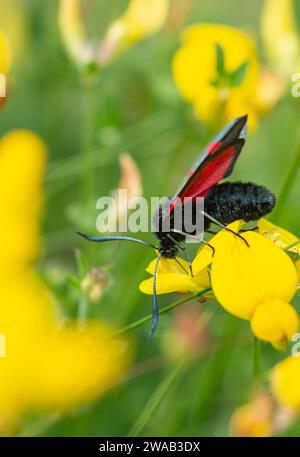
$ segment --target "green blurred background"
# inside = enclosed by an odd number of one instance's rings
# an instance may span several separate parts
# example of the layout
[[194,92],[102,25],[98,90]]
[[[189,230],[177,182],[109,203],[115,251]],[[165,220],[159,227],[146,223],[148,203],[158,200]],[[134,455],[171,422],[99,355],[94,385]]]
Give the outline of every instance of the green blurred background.
[[[150,313],[152,297],[142,295],[138,289],[139,282],[147,276],[144,270],[153,254],[143,247],[125,244],[87,247],[75,234],[75,230],[82,229],[95,233],[95,222],[98,212],[94,205],[87,209],[81,206],[82,138],[81,131],[86,122],[87,111],[92,114],[90,135],[92,139],[95,198],[108,194],[117,186],[120,173],[118,158],[121,153],[129,151],[141,170],[145,197],[170,195],[175,191],[185,172],[197,157],[208,133],[195,118],[192,109],[180,97],[173,82],[171,70],[172,56],[179,45],[181,29],[187,24],[206,21],[233,25],[248,31],[254,38],[260,50],[259,23],[262,1],[241,2],[237,0],[200,0],[195,2],[184,23],[178,30],[168,26],[156,35],[130,48],[106,69],[88,94],[83,94],[77,70],[64,50],[57,24],[58,1],[23,0],[15,3],[21,5],[26,14],[27,34],[22,54],[15,61],[11,76],[11,91],[7,105],[1,113],[0,134],[15,128],[30,128],[43,137],[49,147],[49,160],[44,186],[46,204],[43,225],[44,249],[38,265],[39,270],[56,294],[67,315],[77,316],[78,293],[67,278],[77,274],[74,248],[80,248],[88,257],[89,267],[101,265],[109,269],[111,280],[110,286],[99,302],[90,306],[89,317],[103,318],[121,327]],[[98,401],[76,411],[42,430],[40,434],[77,436],[88,435],[125,435],[131,432],[144,409],[154,406],[141,434],[151,436],[227,435],[229,418],[235,409],[248,398],[253,386],[252,363],[252,338],[247,324],[228,315],[216,303],[210,302],[203,306],[213,312],[210,328],[214,342],[212,349],[205,355],[190,361],[177,374],[169,387],[164,384],[173,368],[161,343],[165,333],[173,324],[171,313],[162,317],[152,344],[147,343],[148,325],[142,326],[131,334],[136,350],[136,359],[129,378]],[[251,180],[264,185],[277,194],[300,141],[299,102],[287,93],[273,112],[260,121],[258,129],[250,136],[231,179]],[[100,39],[109,23],[123,12],[128,2],[124,0],[84,0],[91,35]],[[300,232],[299,175],[285,207],[277,221],[296,234]],[[265,344],[262,348],[262,364],[265,371],[283,356]],[[159,296],[159,302],[162,307],[176,300],[176,296]],[[166,389],[156,406],[154,396]]]

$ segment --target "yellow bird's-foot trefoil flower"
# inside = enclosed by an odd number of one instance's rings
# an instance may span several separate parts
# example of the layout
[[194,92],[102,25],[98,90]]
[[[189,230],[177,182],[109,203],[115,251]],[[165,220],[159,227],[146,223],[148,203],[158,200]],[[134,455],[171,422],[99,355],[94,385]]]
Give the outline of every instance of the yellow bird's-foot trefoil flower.
[[3,216],[0,228],[0,249],[1,253],[0,270],[0,388],[1,392],[0,413],[0,433],[9,434],[27,411],[54,411],[63,413],[102,394],[117,381],[124,372],[129,360],[130,350],[125,340],[115,340],[110,337],[112,330],[104,324],[87,322],[83,329],[77,323],[71,321],[64,326],[57,305],[46,286],[33,270],[32,265],[38,254],[40,245],[39,226],[39,218],[41,210],[41,185],[46,159],[45,146],[38,136],[30,132],[18,130],[5,135],[0,141],[0,209]]
[[118,54],[128,47],[157,32],[163,27],[167,20],[168,16],[170,0],[130,0],[127,9],[121,17],[111,24],[101,45],[98,54],[98,60],[101,65],[106,65],[112,61]]
[[[283,349],[298,329],[299,321],[296,311],[289,302],[295,294],[297,282],[297,271],[292,261],[286,253],[260,234],[252,231],[243,233],[244,240],[223,229],[209,242],[215,246],[216,251],[212,262],[211,275],[212,288],[215,296],[224,309],[242,319],[249,320],[254,334],[257,338],[270,343],[277,349]],[[243,226],[243,221],[237,221],[229,226],[232,230],[237,231]],[[197,256],[201,256],[201,251]]]
[[261,218],[257,224],[259,231],[262,235],[269,239],[275,244],[286,251],[291,254],[291,258],[294,262],[298,273],[298,289],[300,286],[300,239],[296,236],[287,230],[272,223],[265,218]]
[[197,24],[190,27],[184,32],[182,44],[174,56],[173,65],[173,74],[178,88],[182,96],[193,105],[197,116],[202,122],[210,124],[223,124],[232,119],[247,112],[249,117],[249,125],[250,129],[256,125],[257,119],[255,108],[255,100],[258,88],[259,74],[259,64],[255,44],[247,34],[235,28],[223,25],[222,24]]
[[[192,266],[194,277],[191,276],[188,263],[184,260],[180,258],[172,259],[161,258],[157,272],[157,286],[156,284],[157,294],[165,294],[174,292],[185,293],[194,293],[205,289],[210,286],[209,274],[205,264],[192,264]],[[153,278],[142,281],[139,287],[142,293],[153,295]],[[152,275],[154,274],[154,270],[156,259],[149,264],[146,271]]]
[[273,368],[270,375],[271,387],[273,393],[278,402],[282,405],[298,412],[300,411],[300,391],[299,387],[300,371],[300,360],[299,353],[295,356],[290,356],[279,363]]

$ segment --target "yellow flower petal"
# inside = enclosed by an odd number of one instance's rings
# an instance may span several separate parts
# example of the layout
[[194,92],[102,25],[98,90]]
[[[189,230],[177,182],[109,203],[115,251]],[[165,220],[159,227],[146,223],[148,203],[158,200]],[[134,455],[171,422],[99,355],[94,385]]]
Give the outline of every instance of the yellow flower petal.
[[100,47],[98,55],[98,60],[101,65],[106,65],[123,50],[127,47],[159,31],[166,22],[168,14],[170,0],[130,0],[127,9],[121,17],[112,23],[107,32],[103,42]]
[[0,73],[5,74],[7,73],[10,67],[12,58],[10,46],[7,39],[0,29]]
[[93,50],[86,38],[85,27],[82,18],[80,9],[81,7],[80,0],[60,0],[59,15],[59,23],[61,35],[66,49],[72,58],[79,64],[87,64],[93,60]]
[[[157,290],[157,294],[162,294],[174,292],[181,292],[185,293],[190,292],[196,292],[209,287],[210,282],[208,273],[206,268],[199,270],[193,270],[194,276],[190,276],[189,266],[187,262],[181,258],[177,258],[177,263],[175,259],[169,259],[161,258],[157,272],[157,282],[156,286]],[[151,295],[153,294],[153,278],[142,281],[139,287],[143,293]],[[146,270],[149,273],[153,275],[156,261],[155,258],[148,266]],[[179,261],[182,266],[182,268],[178,263]]]
[[[0,168],[1,172],[0,187],[0,195],[4,196],[0,200],[0,211],[7,216],[3,220],[0,227],[0,244],[2,267],[6,272],[11,266],[23,266],[34,259],[38,252],[40,244],[39,237],[39,226],[38,222],[41,208],[41,196],[39,191],[45,166],[46,152],[46,147],[40,138],[32,132],[23,130],[17,130],[9,133],[0,140]],[[8,236],[13,242],[8,243]]]
[[292,336],[297,332],[299,325],[299,320],[295,309],[289,304],[277,299],[269,299],[260,305],[254,313],[251,320],[251,327],[254,334],[258,338],[264,341],[272,343],[278,348],[284,348],[287,341],[291,340]]
[[219,243],[212,265],[212,284],[214,293],[217,299],[226,310],[238,317],[249,320],[258,306],[269,298],[277,298],[287,302],[294,296],[297,280],[297,273],[293,263],[287,255],[271,242],[259,234],[251,232],[244,233],[243,237],[248,241],[249,247],[241,240],[223,231],[223,243]]
[[[199,271],[204,270],[207,266],[211,264],[214,258],[213,255],[213,251],[211,247],[205,245],[200,248],[192,264],[193,269],[194,273],[198,273]],[[215,249],[215,252],[218,247],[220,243],[222,248],[223,240],[224,230],[220,230],[216,235],[209,240],[209,244]],[[228,225],[228,227],[235,232],[239,232],[245,223],[243,220],[238,220]],[[235,236],[233,233],[229,236]]]
[[160,30],[166,21],[169,7],[169,0],[131,0],[126,11],[123,16],[114,23],[108,33],[108,37],[118,30],[118,34],[122,31],[123,38],[126,42],[131,43],[138,41],[147,36],[155,33]]
[[[156,284],[157,294],[163,294],[175,292],[180,292],[184,293],[191,292],[195,292],[199,290],[199,288],[195,282],[188,275],[172,273],[166,273],[168,274],[157,275],[157,280]],[[139,287],[142,292],[149,295],[153,295],[153,278],[142,281]]]
[[64,411],[94,398],[116,382],[124,371],[130,359],[130,350],[125,342],[113,341],[110,337],[112,330],[104,325],[87,323],[84,330],[80,329],[76,323],[70,323],[70,329],[63,328],[58,309],[49,291],[32,270],[31,262],[38,252],[39,240],[39,221],[41,194],[41,184],[46,155],[44,143],[35,134],[25,131],[16,131],[8,134],[0,140],[0,208],[5,216],[1,224],[0,243],[1,256],[0,269],[0,334],[1,354],[6,351],[6,356],[0,357],[1,372],[0,381],[0,390],[4,399],[0,402],[0,430],[2,434],[19,421],[24,413],[33,409],[40,410],[49,409],[57,411]]
[[[161,274],[174,273],[184,274],[184,269],[188,274],[189,270],[188,262],[183,259],[177,257],[177,262],[175,259],[171,259],[161,258],[159,262],[158,269],[158,274],[163,275]],[[147,272],[153,275],[156,262],[157,259],[153,259],[150,263],[146,269]],[[182,266],[182,267],[177,263],[179,262]]]
[[[257,224],[260,233],[264,236],[269,239],[278,246],[282,248],[286,248],[289,245],[297,241],[298,237],[293,234],[285,229],[280,227],[273,224],[265,218],[261,218]],[[300,254],[300,242],[299,245],[296,245],[290,248],[289,251],[294,252]]]
[[231,417],[230,426],[231,432],[233,436],[248,437],[263,437],[272,435],[273,401],[271,395],[262,390],[258,390],[253,393],[251,400],[246,404],[238,408]]
[[261,21],[261,31],[266,55],[269,61],[279,73],[289,80],[292,73],[296,70],[296,66],[299,55],[299,39],[294,18],[295,16],[293,8],[293,0],[265,0],[262,12]]
[[283,405],[300,410],[300,391],[299,387],[300,369],[300,358],[291,356],[279,363],[272,369],[270,377],[272,391],[277,401]]

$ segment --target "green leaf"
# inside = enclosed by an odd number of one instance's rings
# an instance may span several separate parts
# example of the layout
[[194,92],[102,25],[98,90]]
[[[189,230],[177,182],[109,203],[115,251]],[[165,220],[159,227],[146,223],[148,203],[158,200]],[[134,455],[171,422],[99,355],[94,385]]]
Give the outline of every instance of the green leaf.
[[228,74],[228,80],[229,84],[231,87],[238,86],[241,84],[245,77],[247,69],[248,69],[248,62],[244,62],[235,70],[230,74]]
[[216,59],[217,57],[216,67],[218,75],[221,77],[225,74],[225,60],[223,48],[217,43],[216,46]]

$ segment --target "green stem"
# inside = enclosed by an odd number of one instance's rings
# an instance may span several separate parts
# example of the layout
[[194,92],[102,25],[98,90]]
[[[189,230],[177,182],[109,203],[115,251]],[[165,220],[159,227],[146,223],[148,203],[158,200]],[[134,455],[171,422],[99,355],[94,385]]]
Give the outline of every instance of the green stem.
[[291,188],[292,188],[300,166],[300,146],[298,146],[296,153],[292,161],[291,165],[285,178],[278,196],[276,206],[273,215],[274,220],[277,222],[282,214],[282,210],[285,206],[287,202]]
[[94,185],[93,162],[93,152],[92,148],[93,130],[93,108],[94,102],[93,98],[94,92],[94,85],[88,78],[83,76],[81,85],[82,89],[82,119],[81,142],[82,172],[82,197],[84,205],[87,207],[94,197]]
[[[190,301],[200,296],[202,296],[211,290],[210,288],[207,288],[200,291],[190,295],[178,301],[159,310],[159,315],[165,314],[166,313],[176,308],[181,305]],[[114,338],[124,334],[141,326],[152,319],[153,318],[152,314],[150,314],[124,327],[118,331],[114,333],[111,337]]]
[[139,436],[151,418],[154,412],[161,403],[164,398],[181,370],[183,365],[183,360],[179,361],[162,381],[158,386],[146,404],[138,418],[131,429],[128,435],[130,437],[135,437]]
[[253,344],[253,374],[256,379],[260,378],[261,374],[261,341],[257,338],[254,335]]

